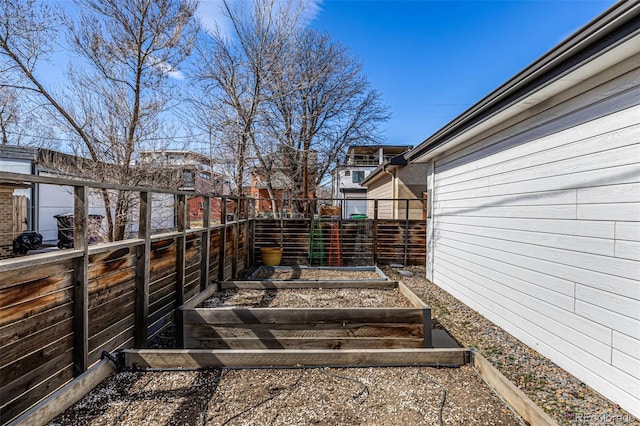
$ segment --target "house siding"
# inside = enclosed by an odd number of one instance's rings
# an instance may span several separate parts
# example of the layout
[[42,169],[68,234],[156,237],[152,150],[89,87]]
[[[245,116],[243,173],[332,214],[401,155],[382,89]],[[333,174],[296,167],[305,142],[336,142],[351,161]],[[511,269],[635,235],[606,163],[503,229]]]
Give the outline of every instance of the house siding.
[[[377,218],[394,219],[394,208],[392,199],[394,198],[392,179],[390,175],[383,176],[367,187],[367,199],[372,200],[378,200],[378,211]],[[374,202],[369,202],[367,206],[367,216],[373,218],[374,216]]]
[[435,173],[433,181],[433,239],[430,257],[433,281],[468,305],[635,415],[640,416],[640,108],[640,71],[630,64],[639,62],[637,56],[564,92],[561,99],[551,99],[503,123],[435,159]]

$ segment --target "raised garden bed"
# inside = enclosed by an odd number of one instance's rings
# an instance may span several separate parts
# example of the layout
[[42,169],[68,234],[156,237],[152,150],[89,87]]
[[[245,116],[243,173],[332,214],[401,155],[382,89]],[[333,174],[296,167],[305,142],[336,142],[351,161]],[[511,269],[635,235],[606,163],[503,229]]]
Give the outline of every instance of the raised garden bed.
[[[388,280],[377,268],[368,270],[303,268],[295,273],[301,279],[266,279],[220,282],[202,292],[180,308],[184,347],[191,349],[331,349],[410,348],[431,347],[431,309],[401,283]],[[348,278],[351,272],[374,272],[375,278]],[[323,274],[330,274],[334,279],[324,279]]]

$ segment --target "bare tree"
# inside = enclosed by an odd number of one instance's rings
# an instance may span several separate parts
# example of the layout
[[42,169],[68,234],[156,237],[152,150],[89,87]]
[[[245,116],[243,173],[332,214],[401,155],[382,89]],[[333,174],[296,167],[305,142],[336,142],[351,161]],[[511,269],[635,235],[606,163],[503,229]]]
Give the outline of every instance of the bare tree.
[[293,196],[304,198],[310,196],[348,145],[356,143],[365,144],[381,140],[376,128],[380,122],[388,118],[387,111],[380,101],[378,93],[370,88],[360,66],[347,52],[346,48],[332,41],[328,35],[302,28],[306,4],[293,1],[254,0],[249,10],[231,9],[225,1],[227,15],[233,25],[232,37],[217,31],[200,50],[198,80],[205,89],[204,96],[212,98],[210,114],[221,134],[220,139],[237,158],[236,188],[242,187],[243,169],[249,157],[255,160],[254,166],[265,179],[270,198],[275,199],[274,184],[287,187]]
[[[178,66],[190,53],[197,30],[193,18],[196,8],[195,0],[76,0],[78,11],[77,18],[67,20],[69,45],[82,61],[68,74],[71,90],[62,97],[47,89],[35,73],[37,60],[50,51],[54,30],[55,16],[47,6],[32,0],[1,0],[5,14],[1,23],[0,49],[4,71],[16,77],[22,87],[36,92],[46,100],[67,128],[77,138],[77,150],[92,160],[94,178],[117,183],[134,183],[135,169],[132,165],[135,154],[141,144],[157,134],[158,119],[166,107],[170,97],[166,90],[168,77],[175,74]],[[115,195],[115,204],[108,192],[102,191],[111,241],[124,238],[127,212],[130,207],[130,198],[122,190]]]
[[8,144],[8,133],[13,125],[18,121],[18,101],[15,88],[10,87],[0,87],[0,128],[1,144],[4,145]]
[[[204,96],[214,99],[209,117],[219,131],[219,142],[236,157],[235,176],[235,192],[241,194],[249,158],[255,159],[263,169],[271,169],[267,154],[259,146],[260,133],[265,129],[261,126],[268,94],[267,87],[272,76],[281,72],[281,57],[289,52],[288,46],[297,31],[307,4],[303,1],[293,1],[255,0],[251,2],[237,2],[232,6],[224,0],[224,13],[232,24],[233,34],[229,35],[218,29],[204,39],[200,46],[195,78],[203,89]],[[273,198],[273,188],[269,187],[270,194]]]
[[378,93],[372,89],[363,74],[361,65],[349,55],[345,47],[331,40],[328,34],[308,29],[299,35],[294,54],[282,57],[288,62],[283,68],[285,72],[274,75],[270,82],[270,112],[267,116],[270,137],[279,141],[284,162],[288,171],[294,197],[305,198],[314,191],[349,145],[380,142],[377,126],[388,117],[387,108],[383,106]]

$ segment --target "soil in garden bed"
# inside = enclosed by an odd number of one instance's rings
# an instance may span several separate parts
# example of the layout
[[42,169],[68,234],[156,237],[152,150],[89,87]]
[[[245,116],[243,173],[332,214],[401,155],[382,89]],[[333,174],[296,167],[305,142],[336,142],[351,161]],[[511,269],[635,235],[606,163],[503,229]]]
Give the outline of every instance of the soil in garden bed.
[[247,308],[304,308],[308,307],[317,308],[361,308],[392,307],[409,308],[414,307],[398,289],[394,288],[372,289],[361,289],[349,288],[331,289],[316,288],[312,289],[268,289],[264,290],[242,289],[224,289],[215,293],[197,307],[202,308],[238,307]]
[[261,267],[251,276],[251,279],[262,280],[355,280],[378,279],[383,278],[376,270],[361,270],[335,269],[307,268],[283,268]]
[[51,422],[49,426],[84,425],[130,425],[134,424],[173,425],[398,425],[519,425],[519,420],[482,381],[469,365],[458,368],[431,368],[427,367],[268,369],[216,369],[199,371],[167,372],[123,372],[110,377],[80,401]]

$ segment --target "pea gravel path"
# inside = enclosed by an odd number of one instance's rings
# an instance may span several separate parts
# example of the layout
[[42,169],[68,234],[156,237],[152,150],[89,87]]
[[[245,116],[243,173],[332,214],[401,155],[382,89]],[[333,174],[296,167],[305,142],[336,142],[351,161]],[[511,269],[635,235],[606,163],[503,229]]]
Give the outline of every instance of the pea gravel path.
[[481,354],[561,425],[589,424],[640,425],[640,421],[543,356],[527,346],[425,278],[425,267],[407,267],[413,276],[401,276],[397,269],[389,268],[382,268],[383,272],[392,280],[400,280],[428,305],[432,308],[432,317],[455,338],[462,347],[472,347],[478,349]]

